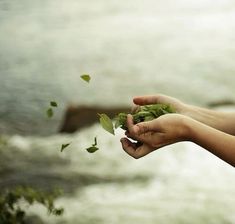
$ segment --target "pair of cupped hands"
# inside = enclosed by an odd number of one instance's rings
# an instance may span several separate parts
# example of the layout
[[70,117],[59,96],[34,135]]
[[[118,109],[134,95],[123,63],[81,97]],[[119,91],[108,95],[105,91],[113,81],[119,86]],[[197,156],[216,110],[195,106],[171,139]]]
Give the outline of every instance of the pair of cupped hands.
[[[175,98],[164,95],[155,95],[153,96],[142,96],[134,97],[133,101],[136,106],[133,109],[137,106],[152,104],[156,104],[158,103],[171,105],[175,109],[176,113],[166,114],[155,119],[151,121],[134,124],[133,121],[132,115],[128,114],[127,119],[127,125],[128,129],[125,133],[126,137],[120,139],[124,151],[134,158],[138,159],[150,153],[151,152],[164,146],[183,141],[187,141],[190,140],[190,136],[188,134],[187,125],[185,125],[187,121],[191,119],[188,115],[188,105]],[[137,143],[141,142],[142,144]]]

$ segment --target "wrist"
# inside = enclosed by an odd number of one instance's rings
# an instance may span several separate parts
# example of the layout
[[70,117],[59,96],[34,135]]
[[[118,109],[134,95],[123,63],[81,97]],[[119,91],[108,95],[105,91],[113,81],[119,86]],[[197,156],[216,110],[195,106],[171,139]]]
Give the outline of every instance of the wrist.
[[194,142],[195,132],[194,134],[196,127],[196,123],[198,122],[189,117],[185,116],[183,116],[182,123],[183,128],[182,129],[183,131],[182,132],[183,140],[186,141],[190,141]]
[[180,114],[185,115],[189,117],[193,117],[196,112],[196,107],[192,105],[188,104],[183,104],[181,107],[180,111],[179,112]]

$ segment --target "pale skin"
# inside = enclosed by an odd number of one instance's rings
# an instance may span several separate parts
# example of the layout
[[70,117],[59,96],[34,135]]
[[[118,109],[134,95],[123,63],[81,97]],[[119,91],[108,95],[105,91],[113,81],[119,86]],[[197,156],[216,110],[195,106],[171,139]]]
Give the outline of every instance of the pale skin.
[[[158,94],[153,96],[140,96],[133,99],[134,104],[139,105],[143,105],[161,103],[172,105],[175,109],[177,113],[171,114],[167,114],[148,122],[142,122],[135,125],[133,123],[132,116],[128,114],[127,121],[128,130],[126,133],[126,137],[121,139],[122,146],[126,153],[127,153],[134,158],[138,159],[164,146],[183,141],[190,141],[195,143],[207,150],[226,162],[235,167],[235,112],[220,112],[202,108],[186,104],[174,98],[167,96]],[[140,146],[130,140],[131,139],[144,143]]]

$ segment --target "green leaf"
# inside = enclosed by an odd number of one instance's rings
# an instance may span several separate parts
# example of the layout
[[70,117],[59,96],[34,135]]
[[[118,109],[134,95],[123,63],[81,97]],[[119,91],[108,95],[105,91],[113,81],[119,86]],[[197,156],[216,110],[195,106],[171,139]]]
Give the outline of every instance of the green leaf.
[[114,129],[112,121],[106,114],[98,114],[100,117],[100,123],[103,128],[104,129],[110,133],[114,135],[115,135],[114,133]]
[[47,115],[49,118],[53,117],[54,113],[52,108],[49,108],[47,111]]
[[57,102],[53,101],[51,101],[50,104],[52,107],[57,107],[58,106]]
[[98,150],[99,150],[99,148],[95,146],[92,146],[86,149],[89,153],[93,153]]
[[115,128],[116,129],[120,127],[124,129],[128,129],[124,127],[126,127],[127,114],[125,113],[120,113],[114,118]]
[[86,74],[84,74],[80,76],[82,79],[88,83],[89,83],[91,78],[90,75]]
[[94,142],[93,146],[97,146],[97,137],[94,138]]
[[71,143],[66,143],[68,144],[62,144],[61,147],[61,151],[62,153],[64,149],[68,147]]
[[86,149],[89,153],[93,153],[98,150],[100,149],[97,147],[96,148],[97,144],[97,137],[95,137],[94,140],[94,144],[92,144],[92,146]]

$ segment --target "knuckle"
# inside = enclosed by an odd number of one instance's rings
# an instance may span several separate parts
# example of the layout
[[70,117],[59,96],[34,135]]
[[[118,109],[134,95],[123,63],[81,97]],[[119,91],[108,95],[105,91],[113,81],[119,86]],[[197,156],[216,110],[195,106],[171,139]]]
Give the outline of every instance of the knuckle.
[[143,124],[136,124],[135,133],[136,134],[144,133],[147,132],[148,128],[145,124],[141,123]]
[[134,134],[139,134],[139,133],[142,129],[141,125],[137,124],[136,124],[134,129],[133,130]]
[[141,133],[145,133],[148,132],[149,129],[147,125],[145,125],[141,126],[141,130],[140,128]]

